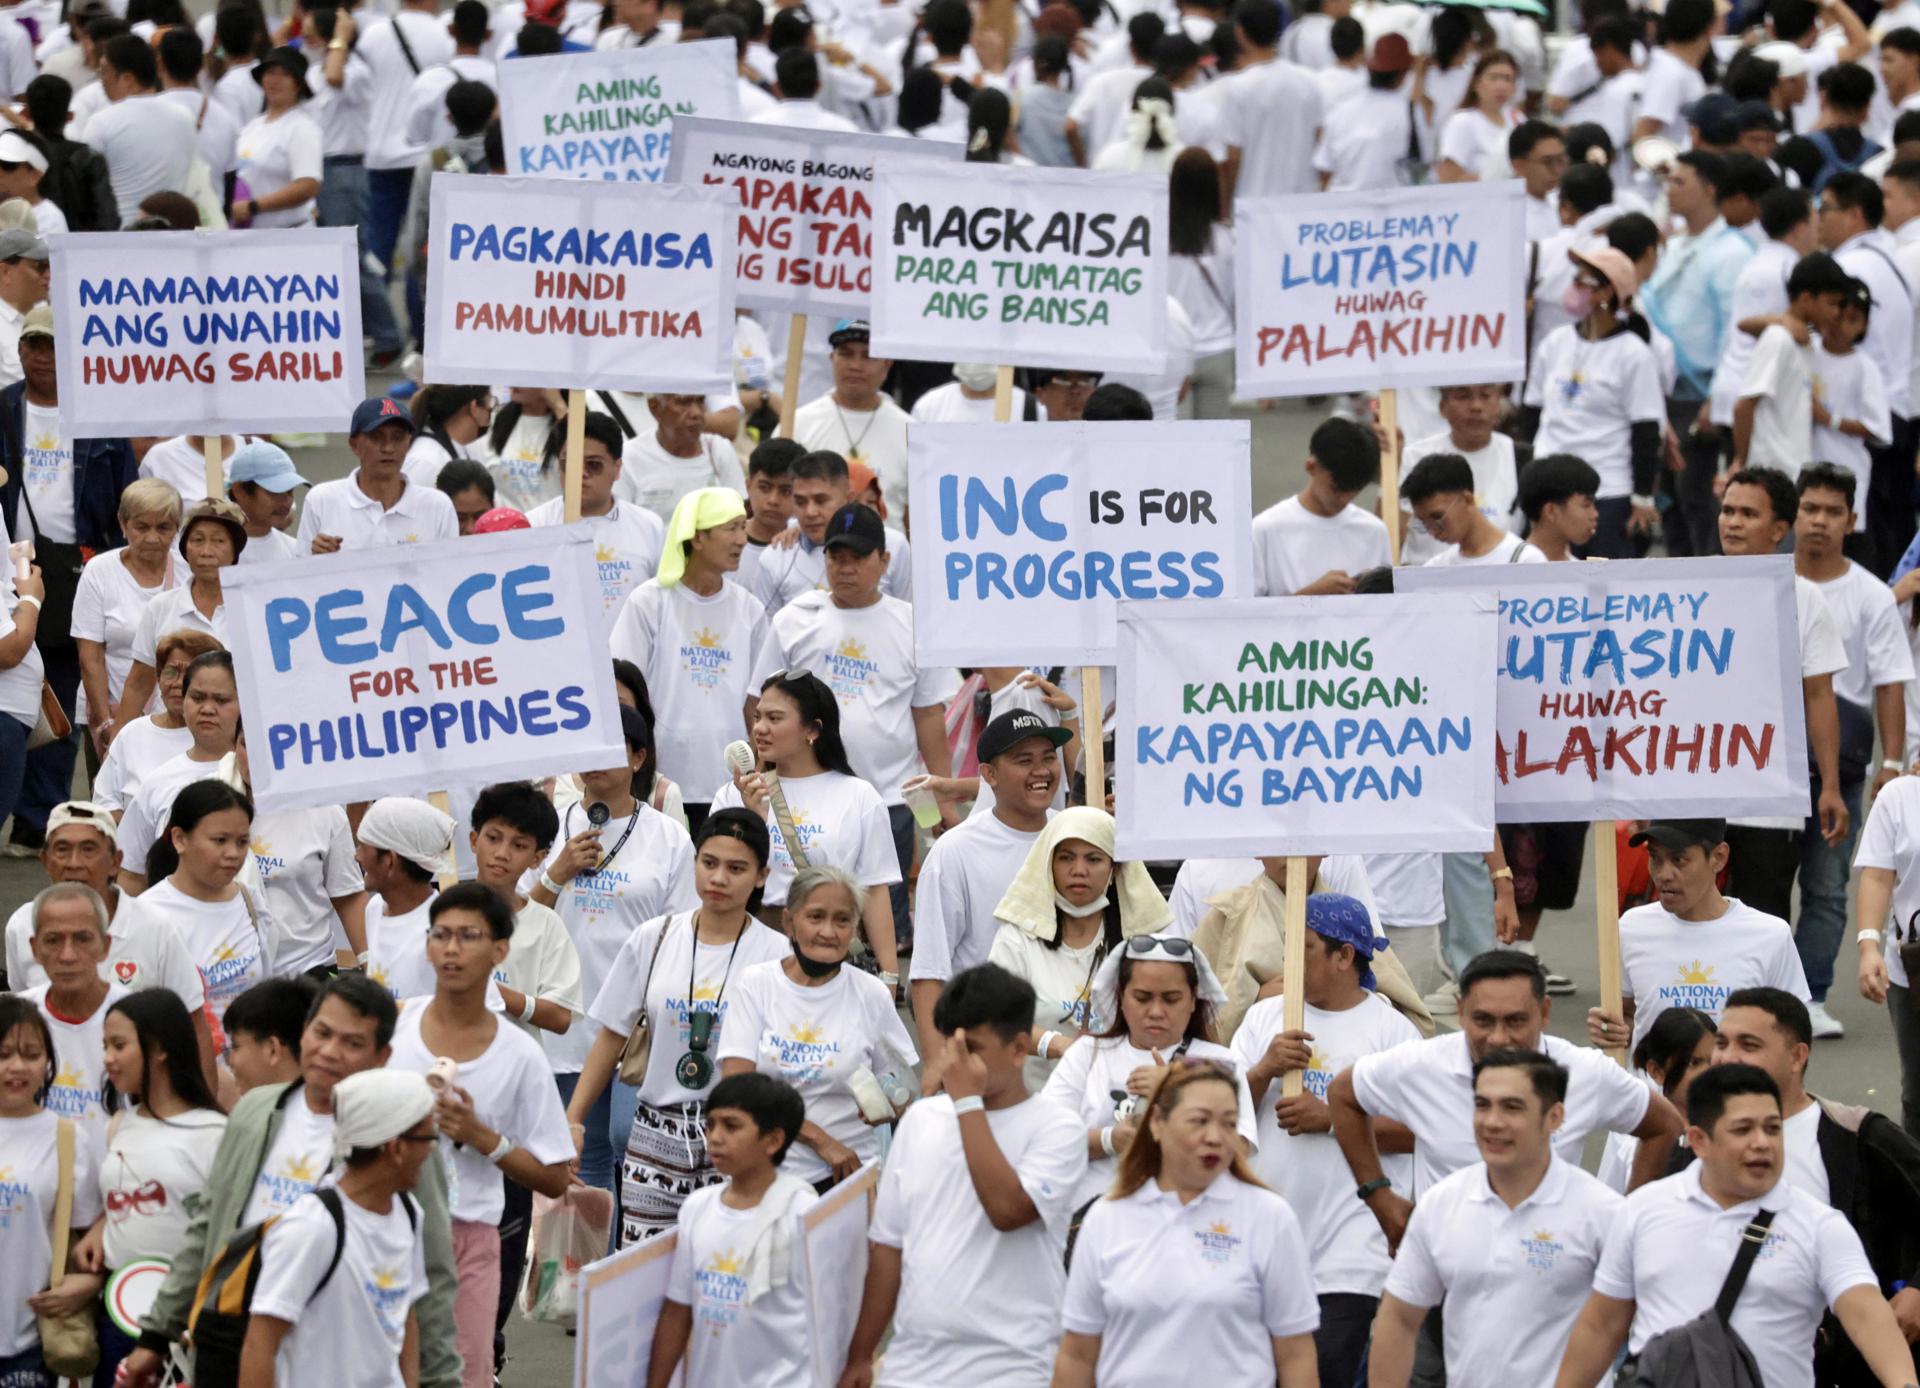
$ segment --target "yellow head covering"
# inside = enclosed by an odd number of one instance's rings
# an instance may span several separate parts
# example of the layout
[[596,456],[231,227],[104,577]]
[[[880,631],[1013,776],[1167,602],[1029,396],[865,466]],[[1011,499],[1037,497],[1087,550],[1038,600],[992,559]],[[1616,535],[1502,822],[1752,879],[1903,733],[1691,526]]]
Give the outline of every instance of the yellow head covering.
[[[1085,841],[1112,857],[1115,851],[1115,822],[1103,809],[1076,805],[1050,819],[994,912],[996,919],[1013,924],[1037,938],[1051,941],[1058,933],[1058,920],[1052,862],[1057,845],[1072,838]],[[1170,908],[1153,883],[1144,863],[1117,863],[1107,895],[1120,904],[1123,933],[1128,936],[1159,931],[1172,920]]]
[[672,587],[679,583],[685,571],[685,545],[699,532],[725,524],[746,514],[744,502],[738,493],[730,488],[715,486],[696,490],[682,497],[676,506],[668,525],[661,560],[655,576],[661,587]]

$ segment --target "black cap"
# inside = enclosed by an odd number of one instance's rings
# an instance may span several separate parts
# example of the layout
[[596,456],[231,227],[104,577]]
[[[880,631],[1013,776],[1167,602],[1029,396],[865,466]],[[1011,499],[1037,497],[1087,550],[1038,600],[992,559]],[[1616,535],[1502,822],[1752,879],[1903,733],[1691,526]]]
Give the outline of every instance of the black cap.
[[1074,736],[1066,729],[1049,723],[1031,710],[1019,709],[1001,714],[988,723],[978,739],[977,759],[982,762],[992,761],[1029,737],[1041,737],[1057,748],[1066,744]]
[[1698,843],[1709,851],[1726,840],[1726,820],[1717,818],[1709,819],[1676,819],[1651,821],[1644,830],[1629,837],[1629,846],[1636,848],[1651,841],[1677,853]]
[[852,503],[839,509],[828,522],[822,548],[830,550],[837,546],[851,549],[864,556],[885,549],[887,541],[884,523],[874,510],[860,503]]

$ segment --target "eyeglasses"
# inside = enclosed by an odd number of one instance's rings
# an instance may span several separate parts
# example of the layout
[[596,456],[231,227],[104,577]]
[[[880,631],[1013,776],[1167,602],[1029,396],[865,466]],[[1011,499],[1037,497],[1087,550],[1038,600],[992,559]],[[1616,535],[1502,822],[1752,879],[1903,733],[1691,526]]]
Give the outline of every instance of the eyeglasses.
[[1098,378],[1090,376],[1065,374],[1055,374],[1048,383],[1051,385],[1068,391],[1092,391],[1097,384]]
[[404,1133],[399,1136],[398,1140],[415,1144],[432,1144],[438,1142],[438,1134],[424,1134]]
[[157,681],[162,684],[173,684],[183,682],[186,672],[184,667],[164,666],[157,673]]
[[451,930],[444,928],[434,928],[428,932],[428,941],[442,946],[455,941],[463,945],[476,945],[491,940],[490,933],[478,930]]
[[1127,941],[1125,951],[1129,956],[1142,957],[1162,953],[1174,958],[1183,959],[1190,957],[1194,951],[1191,942],[1185,938],[1150,935],[1136,935]]

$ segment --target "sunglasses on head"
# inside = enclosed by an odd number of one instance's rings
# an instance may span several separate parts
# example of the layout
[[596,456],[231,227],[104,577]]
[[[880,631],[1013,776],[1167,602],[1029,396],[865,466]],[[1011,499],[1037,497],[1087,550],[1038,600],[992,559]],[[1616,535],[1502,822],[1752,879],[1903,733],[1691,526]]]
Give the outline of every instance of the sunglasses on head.
[[1187,959],[1194,953],[1192,943],[1184,938],[1138,935],[1129,939],[1125,945],[1126,954],[1137,957],[1145,957],[1160,953],[1179,959]]

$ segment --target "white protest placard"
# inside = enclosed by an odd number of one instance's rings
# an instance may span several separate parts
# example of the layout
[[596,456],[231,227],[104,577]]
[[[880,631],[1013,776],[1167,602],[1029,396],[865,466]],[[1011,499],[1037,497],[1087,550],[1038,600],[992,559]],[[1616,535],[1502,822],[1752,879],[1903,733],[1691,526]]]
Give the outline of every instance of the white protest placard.
[[[645,1388],[657,1320],[668,1290],[677,1233],[668,1233],[624,1249],[581,1269],[573,1388]],[[684,1381],[685,1360],[670,1379],[670,1388],[679,1388]]]
[[51,236],[51,304],[54,310],[61,428],[69,438],[342,430],[365,393],[359,293],[359,251],[351,227],[207,232],[70,233]]
[[955,141],[923,140],[697,118],[676,118],[668,177],[671,182],[731,186],[739,195],[736,296],[743,307],[798,313],[865,313],[871,294],[876,160],[958,163],[965,148]]
[[1398,592],[1497,595],[1499,610],[1497,735],[1494,741],[1497,805],[1504,820],[1554,822],[1674,817],[1805,816],[1811,804],[1793,565],[1789,555],[1405,569],[1394,574]]
[[908,433],[910,510],[916,522],[913,547],[916,657],[922,667],[1039,664],[1112,665],[1117,647],[1117,610],[1120,600],[1246,598],[1254,594],[1250,424],[1242,421],[952,424],[915,425]]
[[661,187],[442,174],[431,183],[426,342],[426,377],[437,382],[702,393],[731,389],[734,323],[733,262],[735,195],[730,188]]
[[1181,604],[1130,602],[1121,605],[1116,790],[1118,854],[1127,859],[1272,856],[1370,852],[1485,851],[1494,834],[1493,753],[1495,603],[1489,595],[1471,593],[1262,599]]
[[880,357],[1154,374],[1165,367],[1167,182],[1163,176],[968,163],[946,166],[881,161],[878,168],[870,349]]
[[822,1200],[802,1216],[802,1244],[808,1290],[809,1337],[816,1388],[834,1388],[839,1382],[862,1300],[868,1255],[868,1227],[881,1173],[878,1163],[870,1162],[831,1189]]
[[1516,179],[1332,194],[1243,199],[1234,204],[1237,392],[1246,397],[1267,397],[1432,385],[1518,381],[1525,375],[1525,292],[1529,249],[1525,234],[1524,185]]
[[738,117],[738,50],[731,39],[713,39],[613,51],[518,57],[498,64],[497,82],[508,175],[655,183],[665,181],[675,116],[699,115],[729,120]]
[[513,532],[446,542],[360,550],[226,569],[222,575],[228,629],[249,743],[253,796],[263,812],[444,790],[450,785],[550,775],[556,768],[618,766],[626,754],[604,634],[592,527],[585,521],[562,529]]

